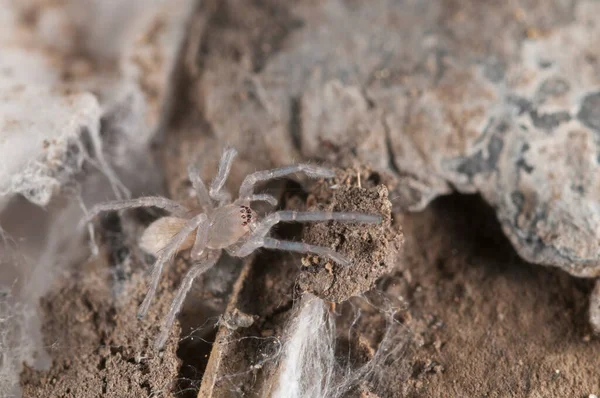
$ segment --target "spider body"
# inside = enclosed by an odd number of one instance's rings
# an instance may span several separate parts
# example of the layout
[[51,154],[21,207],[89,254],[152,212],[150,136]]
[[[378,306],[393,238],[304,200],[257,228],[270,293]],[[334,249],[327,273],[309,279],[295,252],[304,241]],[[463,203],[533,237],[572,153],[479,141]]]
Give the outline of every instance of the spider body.
[[[257,215],[249,206],[231,204],[215,209],[207,214],[209,226],[207,240],[205,244],[206,249],[224,249],[234,244],[250,232],[252,228],[256,223]],[[160,218],[149,225],[144,232],[139,243],[141,249],[150,254],[157,256],[160,252],[169,242],[175,234],[181,230],[188,220],[186,218],[172,217],[169,216]],[[196,237],[196,231],[195,229],[178,248],[177,252],[188,250],[193,247]]]
[[247,235],[252,230],[256,223],[257,217],[256,213],[248,206],[232,204],[217,209],[209,216],[210,226],[206,247],[213,249],[224,249],[236,243],[243,237]]
[[[167,216],[159,219],[150,224],[145,230],[139,241],[140,248],[145,252],[154,256],[158,256],[161,250],[168,244],[171,239],[185,224],[187,220],[183,218]],[[190,234],[177,250],[178,252],[190,249],[193,245],[195,240],[195,232],[194,234]]]
[[176,202],[160,197],[144,197],[136,199],[110,202],[97,205],[89,212],[88,221],[101,212],[140,207],[157,207],[165,210],[172,215],[160,218],[149,225],[143,233],[139,243],[141,249],[157,258],[152,269],[148,292],[138,311],[138,317],[144,317],[156,292],[164,264],[181,251],[190,249],[190,256],[194,264],[183,279],[168,313],[162,323],[160,333],[154,348],[160,350],[165,343],[172,325],[195,278],[215,265],[223,250],[236,257],[245,257],[259,248],[263,248],[321,255],[343,265],[349,265],[348,259],[329,248],[297,242],[277,240],[268,236],[270,229],[279,222],[313,222],[334,220],[342,222],[381,223],[381,216],[347,212],[311,212],[279,211],[273,212],[260,219],[251,206],[252,202],[263,201],[275,207],[277,199],[270,195],[254,193],[254,187],[257,183],[301,172],[312,178],[329,178],[335,176],[332,170],[306,164],[299,164],[250,174],[242,182],[237,200],[231,202],[231,195],[223,188],[236,152],[232,147],[225,151],[221,159],[217,175],[212,182],[209,191],[200,178],[197,167],[191,165],[187,171],[203,211],[195,214]]

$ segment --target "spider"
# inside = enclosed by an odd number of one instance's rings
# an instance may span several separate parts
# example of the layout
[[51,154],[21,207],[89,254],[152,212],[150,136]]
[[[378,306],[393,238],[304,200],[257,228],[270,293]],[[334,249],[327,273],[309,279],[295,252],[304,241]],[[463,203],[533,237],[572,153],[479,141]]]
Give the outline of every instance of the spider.
[[270,229],[279,222],[313,222],[334,220],[342,222],[381,223],[382,216],[351,212],[298,211],[279,211],[273,212],[260,219],[251,207],[253,202],[263,201],[274,207],[279,202],[271,194],[254,194],[255,184],[301,172],[312,178],[330,178],[334,176],[333,170],[308,164],[299,164],[268,170],[255,172],[245,177],[240,187],[237,199],[233,203],[230,193],[225,190],[224,186],[237,152],[234,148],[227,148],[222,155],[216,175],[208,190],[200,176],[198,167],[192,164],[188,168],[188,174],[203,212],[198,214],[192,212],[177,202],[161,197],[151,196],[128,200],[121,200],[98,204],[91,209],[86,219],[90,221],[101,212],[144,207],[158,207],[171,214],[158,219],[147,227],[140,238],[139,245],[142,250],[156,257],[151,273],[148,291],[138,311],[137,318],[142,319],[147,313],[158,286],[163,266],[180,251],[191,249],[190,254],[193,265],[184,277],[167,314],[161,324],[160,331],[154,345],[156,352],[163,348],[176,317],[195,278],[215,265],[223,250],[235,257],[244,257],[261,248],[321,255],[345,266],[350,262],[343,256],[329,248],[299,242],[278,240],[268,236]]

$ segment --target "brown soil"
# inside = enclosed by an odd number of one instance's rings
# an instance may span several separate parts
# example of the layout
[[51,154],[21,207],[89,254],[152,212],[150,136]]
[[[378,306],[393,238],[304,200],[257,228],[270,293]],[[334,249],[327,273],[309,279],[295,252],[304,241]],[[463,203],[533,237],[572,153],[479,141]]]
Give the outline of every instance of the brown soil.
[[145,397],[153,395],[173,396],[171,391],[175,389],[180,363],[176,353],[179,330],[178,326],[163,352],[157,356],[152,350],[152,345],[157,333],[157,325],[168,308],[172,294],[173,283],[178,279],[177,270],[172,270],[161,284],[155,301],[144,320],[137,320],[136,315],[137,308],[146,293],[145,280],[139,271],[129,276],[123,291],[117,295],[111,289],[114,282],[111,277],[111,268],[105,255],[83,266],[79,274],[63,281],[55,291],[43,299],[42,306],[45,316],[43,328],[44,340],[53,359],[50,371],[36,371],[27,367],[21,377],[24,397],[124,397]]
[[[461,397],[468,396],[511,397],[586,397],[600,390],[598,374],[600,342],[592,337],[587,321],[587,298],[592,287],[589,281],[572,278],[562,271],[524,263],[516,254],[502,233],[493,215],[493,211],[476,196],[454,196],[437,200],[425,212],[404,217],[403,222],[407,239],[405,267],[387,282],[389,289],[402,294],[409,304],[409,316],[404,323],[414,334],[416,343],[405,360],[414,364],[410,379],[392,378],[380,394],[384,396],[441,396]],[[395,374],[393,365],[387,372]]]
[[[397,247],[403,243],[402,235],[390,225],[391,207],[385,186],[364,180],[365,187],[359,187],[355,170],[340,171],[333,181],[318,181],[312,187],[307,197],[297,190],[295,184],[288,185],[288,194],[284,196],[283,207],[290,209],[314,208],[318,204],[335,211],[361,211],[370,214],[381,214],[385,221],[380,225],[364,225],[333,223],[308,224],[303,228],[280,226],[276,233],[282,238],[296,239],[301,235],[308,242],[332,247],[350,258],[353,262],[350,267],[340,267],[313,256],[305,257],[303,262],[296,254],[276,252],[264,252],[247,264],[246,271],[241,274],[230,300],[231,314],[242,312],[247,317],[252,316],[253,322],[249,327],[231,329],[227,324],[222,325],[211,353],[218,361],[208,367],[200,392],[200,396],[224,397],[243,395],[253,397],[262,397],[277,373],[285,327],[292,313],[294,302],[306,291],[312,291],[331,301],[343,301],[345,297],[366,292],[381,275],[392,268],[397,254]],[[362,169],[364,178],[368,178],[371,174]],[[338,185],[335,190],[329,189],[331,185]],[[335,246],[335,240],[344,242]],[[300,266],[308,260],[310,265]]]
[[330,223],[322,223],[308,224],[302,234],[304,242],[331,247],[343,254],[351,261],[352,266],[343,266],[312,255],[305,256],[302,260],[303,268],[297,282],[301,290],[312,293],[325,300],[338,303],[371,289],[378,278],[392,270],[396,262],[399,250],[405,242],[399,224],[392,227],[391,211],[392,205],[388,198],[388,188],[380,183],[381,178],[378,173],[365,169],[360,170],[350,169],[343,171],[339,171],[333,180],[320,182],[313,187],[307,200],[308,210],[347,211],[382,215],[383,221],[382,225]]
[[[565,396],[584,397],[600,388],[595,370],[600,364],[597,352],[600,342],[592,337],[586,322],[587,296],[593,286],[587,281],[575,279],[560,271],[527,264],[519,259],[502,234],[489,208],[477,197],[454,197],[439,199],[423,213],[400,216],[406,237],[404,259],[392,273],[379,279],[375,291],[403,303],[396,315],[396,332],[403,334],[402,348],[392,360],[380,363],[377,377],[366,378],[359,391],[381,397],[461,396]],[[22,379],[26,397],[62,396],[67,397],[120,396],[148,396],[149,392],[163,390],[168,397],[178,390],[179,361],[175,356],[175,338],[160,357],[152,354],[150,347],[157,330],[158,321],[166,309],[176,282],[186,265],[183,259],[164,281],[148,319],[136,321],[135,311],[144,293],[143,279],[135,272],[120,300],[113,297],[107,265],[99,261],[86,265],[77,279],[68,282],[43,301],[47,319],[43,330],[55,362],[49,372],[24,371]],[[252,326],[244,322],[235,330],[229,330],[217,346],[229,348],[222,356],[213,396],[258,396],[275,362],[285,324],[297,293],[297,280],[302,268],[298,257],[285,253],[265,252],[252,262],[248,274],[244,276],[235,308],[253,318]],[[382,313],[363,305],[351,339],[344,342],[368,357],[374,355],[386,326]],[[343,315],[342,305],[335,310]]]

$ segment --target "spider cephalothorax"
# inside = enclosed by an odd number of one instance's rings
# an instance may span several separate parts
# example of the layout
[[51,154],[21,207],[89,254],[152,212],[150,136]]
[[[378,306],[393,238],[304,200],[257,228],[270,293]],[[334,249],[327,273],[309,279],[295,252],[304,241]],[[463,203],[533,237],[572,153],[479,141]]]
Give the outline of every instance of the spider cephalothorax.
[[201,179],[197,168],[191,165],[187,172],[204,212],[195,214],[178,203],[162,197],[143,197],[131,200],[117,201],[96,205],[90,212],[89,219],[102,212],[137,207],[158,207],[170,212],[170,216],[159,218],[147,227],[140,240],[140,248],[156,257],[147,294],[139,309],[138,317],[144,317],[156,292],[163,266],[179,251],[191,249],[190,256],[195,263],[184,278],[167,315],[163,321],[160,334],[155,344],[155,349],[161,349],[166,341],[171,327],[195,278],[212,267],[218,260],[223,249],[235,257],[245,257],[259,248],[283,250],[304,253],[312,253],[329,258],[338,263],[347,265],[348,261],[341,255],[330,248],[311,245],[299,242],[278,240],[268,236],[270,229],[279,222],[310,222],[334,220],[344,222],[381,223],[381,216],[347,212],[311,212],[279,211],[268,214],[260,220],[251,207],[252,202],[263,201],[275,207],[277,199],[271,195],[254,193],[254,188],[257,183],[301,172],[312,178],[330,178],[334,176],[333,170],[307,164],[301,164],[252,173],[245,178],[240,187],[238,198],[232,204],[231,195],[223,188],[236,152],[232,147],[223,153],[217,174],[208,190]]

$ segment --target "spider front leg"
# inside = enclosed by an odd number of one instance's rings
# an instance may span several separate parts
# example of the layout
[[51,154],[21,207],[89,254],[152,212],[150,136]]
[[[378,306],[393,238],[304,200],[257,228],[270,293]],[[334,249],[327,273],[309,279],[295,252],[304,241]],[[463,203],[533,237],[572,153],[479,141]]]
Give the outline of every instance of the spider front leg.
[[192,247],[190,255],[192,260],[199,260],[203,255],[205,251],[208,240],[208,233],[210,228],[210,224],[207,218],[198,226],[196,233],[195,243]]
[[245,199],[237,199],[234,203],[239,205],[244,204],[248,206],[249,206],[251,202],[255,202],[259,201],[266,202],[270,205],[272,206],[276,206],[278,204],[278,200],[273,195],[265,194],[255,194]]
[[224,186],[231,169],[232,164],[237,152],[234,148],[229,147],[224,152],[221,158],[217,174],[211,183],[209,194],[211,198],[217,201],[221,206],[230,202],[231,200],[231,194],[224,189]]
[[302,212],[285,210],[273,213],[264,218],[253,230],[252,237],[265,237],[273,226],[281,222],[308,222],[331,221],[345,222],[368,223],[381,223],[382,217],[378,215],[372,215],[355,212],[340,212],[312,211]]
[[221,251],[216,251],[210,252],[201,260],[194,264],[185,276],[179,287],[168,313],[162,322],[159,335],[155,343],[154,348],[157,351],[161,350],[165,343],[168,337],[176,317],[179,312],[188,293],[192,286],[194,280],[199,276],[214,266],[219,259]]
[[189,235],[203,224],[207,224],[208,218],[206,214],[200,214],[187,221],[181,229],[162,250],[158,256],[152,268],[151,274],[151,278],[147,294],[140,307],[137,314],[138,318],[143,318],[147,313],[152,300],[156,292],[164,264],[171,259]]
[[254,193],[254,188],[256,184],[262,182],[287,176],[295,173],[302,172],[311,178],[330,178],[336,176],[333,170],[308,164],[297,164],[299,165],[288,166],[280,168],[256,172],[249,175],[245,178],[240,187],[239,194],[239,199],[248,199],[252,197]]
[[273,226],[280,222],[307,222],[330,221],[366,223],[381,223],[382,217],[378,215],[370,215],[361,213],[349,212],[326,212],[322,211],[308,212],[286,211],[280,211],[271,214],[264,219],[256,226],[248,239],[237,249],[230,250],[232,255],[240,257],[244,257],[261,247],[307,253],[312,253],[325,256],[338,263],[346,266],[349,262],[344,257],[329,248],[293,242],[281,241],[266,237]]

